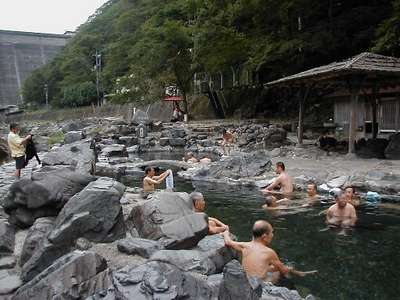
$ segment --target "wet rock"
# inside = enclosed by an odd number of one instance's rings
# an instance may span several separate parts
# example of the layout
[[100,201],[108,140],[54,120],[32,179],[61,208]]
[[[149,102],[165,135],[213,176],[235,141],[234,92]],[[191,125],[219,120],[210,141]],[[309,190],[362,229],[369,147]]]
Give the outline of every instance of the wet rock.
[[134,207],[133,208],[129,219],[133,222],[140,236],[147,239],[157,240],[161,239],[164,246],[168,249],[186,249],[194,247],[201,239],[207,235],[208,229],[208,224],[206,215],[193,212],[193,205],[187,193],[158,192],[152,195],[151,199]]
[[20,288],[19,288],[13,299],[23,300],[40,299],[40,300],[63,299],[83,299],[87,297],[111,286],[111,276],[104,258],[93,252],[87,252],[75,251],[62,257],[56,261],[48,268],[39,274],[32,280]]
[[[204,238],[200,241],[195,249],[197,249],[205,253],[215,266],[216,273],[222,272],[225,265],[232,260],[238,258],[238,254],[232,248],[226,247],[223,236],[219,234],[209,235]],[[236,239],[236,237],[232,236],[233,239]]]
[[77,239],[82,237],[94,242],[110,242],[125,236],[125,228],[121,206],[119,202],[125,188],[122,184],[108,178],[101,178],[90,184],[83,190],[70,199],[70,200],[64,207],[57,218],[53,229],[46,238],[42,240],[35,250],[31,257],[24,265],[22,269],[22,277],[25,283],[30,280],[50,265],[55,260],[69,252],[76,246],[75,243]]
[[172,146],[185,146],[186,144],[186,139],[182,138],[169,138],[169,144]]
[[385,157],[389,159],[400,159],[400,133],[399,133],[392,135],[389,139],[389,143],[385,150]]
[[[261,282],[262,288],[262,295],[261,300],[288,300],[286,299],[295,300],[303,300],[303,299],[296,290],[289,290],[288,288],[275,286],[273,284],[269,283]],[[315,298],[311,295],[309,295],[304,299],[309,300],[315,300]]]
[[218,300],[229,300],[233,299],[250,300],[259,300],[262,294],[262,287],[257,283],[251,285],[248,278],[241,265],[237,260],[233,260],[225,266],[223,274],[223,279],[220,287],[219,296]]
[[71,132],[67,132],[64,137],[64,143],[66,144],[70,144],[80,140],[84,138],[84,135],[82,131],[69,131]]
[[52,216],[56,215],[68,200],[74,195],[81,190],[90,182],[94,180],[94,177],[78,173],[73,171],[67,167],[45,167],[32,174],[31,179],[22,179],[13,183],[10,187],[7,195],[3,200],[3,206],[5,210],[10,216],[9,221],[23,228],[31,226],[36,218],[47,216]]
[[16,264],[16,260],[15,256],[7,256],[5,257],[1,257],[0,260],[0,269],[9,269],[13,268]]
[[6,295],[11,293],[17,289],[22,285],[22,281],[20,280],[19,276],[7,270],[0,270],[0,298],[4,297],[1,295]]
[[208,285],[206,280],[182,271],[172,265],[164,263],[152,261],[138,266],[128,266],[117,271],[114,275],[114,281],[117,298],[121,300],[128,300],[135,299],[139,300],[152,299],[211,299],[212,291]]
[[139,238],[127,238],[119,241],[117,245],[119,251],[130,255],[139,255],[145,258],[148,258],[156,252],[162,248],[162,247],[159,242],[151,240]]
[[348,181],[349,180],[349,176],[343,175],[345,176],[341,176],[334,178],[328,182],[327,183],[328,186],[332,188],[340,188],[345,185]]
[[2,253],[12,253],[14,252],[15,240],[15,231],[13,227],[6,221],[4,220],[0,220],[0,258]]
[[35,251],[36,248],[53,228],[54,226],[55,218],[47,217],[43,218],[40,218],[36,220],[32,227],[30,227],[25,240],[23,246],[19,262],[20,266],[23,266],[30,258]]
[[271,161],[264,151],[249,153],[233,153],[232,155],[210,165],[209,169],[204,169],[198,171],[200,172],[194,176],[202,177],[207,176],[211,178],[220,179],[237,179],[242,178],[259,176],[264,174],[270,170],[271,166]]

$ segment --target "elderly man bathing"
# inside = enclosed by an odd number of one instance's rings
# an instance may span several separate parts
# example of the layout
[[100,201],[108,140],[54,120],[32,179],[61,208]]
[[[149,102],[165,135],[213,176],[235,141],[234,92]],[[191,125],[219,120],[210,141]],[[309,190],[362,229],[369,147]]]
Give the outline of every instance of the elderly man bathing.
[[248,242],[237,242],[232,240],[228,230],[223,233],[226,246],[230,247],[241,253],[242,257],[242,265],[248,277],[256,277],[266,281],[276,283],[282,276],[287,278],[290,274],[302,277],[308,274],[316,273],[317,271],[304,272],[288,267],[283,264],[274,250],[269,247],[274,235],[272,226],[267,222],[263,220],[259,220],[254,223],[252,231],[253,235],[252,241]]
[[332,205],[327,211],[326,222],[331,225],[342,227],[347,227],[354,226],[357,220],[357,217],[355,209],[353,205],[349,203],[344,193],[340,193],[335,196],[336,200],[336,204]]
[[[268,207],[275,207],[280,204],[278,203],[287,202],[291,196],[293,192],[293,181],[291,177],[285,170],[285,166],[283,162],[276,162],[276,172],[279,176],[269,185],[265,189],[261,190],[263,194],[268,196],[266,201]],[[281,200],[276,199],[281,197]],[[276,189],[280,189],[277,192]]]
[[[208,234],[211,235],[224,232],[224,231],[229,229],[229,227],[217,219],[215,218],[209,217],[208,220],[209,230]],[[206,204],[203,196],[202,193],[196,192],[192,192],[190,195],[190,199],[192,200],[195,212],[204,212]]]

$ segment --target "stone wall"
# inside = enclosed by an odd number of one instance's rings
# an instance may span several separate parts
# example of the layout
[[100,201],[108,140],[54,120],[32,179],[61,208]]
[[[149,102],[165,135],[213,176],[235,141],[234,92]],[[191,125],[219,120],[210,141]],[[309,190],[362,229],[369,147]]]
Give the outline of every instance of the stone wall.
[[22,103],[23,99],[20,92],[24,81],[34,70],[42,66],[48,62],[64,47],[71,36],[65,35],[9,31],[0,30],[0,106],[11,105],[16,105]]

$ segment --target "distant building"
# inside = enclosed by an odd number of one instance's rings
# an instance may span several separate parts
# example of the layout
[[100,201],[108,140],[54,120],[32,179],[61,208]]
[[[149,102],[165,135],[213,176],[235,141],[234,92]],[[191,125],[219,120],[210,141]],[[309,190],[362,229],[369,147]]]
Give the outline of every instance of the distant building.
[[21,92],[22,87],[25,80],[32,72],[45,64],[55,57],[60,50],[65,46],[72,35],[70,34],[52,34],[14,31],[0,30],[0,107],[8,105],[17,105],[23,103],[23,98]]

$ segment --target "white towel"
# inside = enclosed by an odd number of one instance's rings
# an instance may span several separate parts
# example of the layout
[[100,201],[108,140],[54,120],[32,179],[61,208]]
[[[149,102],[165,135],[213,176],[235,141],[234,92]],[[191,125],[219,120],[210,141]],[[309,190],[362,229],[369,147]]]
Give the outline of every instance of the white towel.
[[169,190],[173,190],[174,188],[174,182],[173,173],[170,169],[169,171],[169,175],[166,178],[166,189]]

